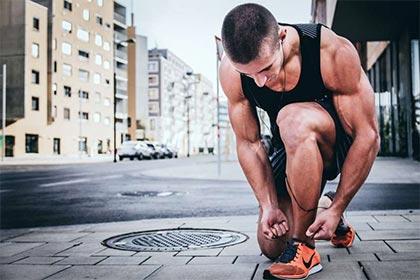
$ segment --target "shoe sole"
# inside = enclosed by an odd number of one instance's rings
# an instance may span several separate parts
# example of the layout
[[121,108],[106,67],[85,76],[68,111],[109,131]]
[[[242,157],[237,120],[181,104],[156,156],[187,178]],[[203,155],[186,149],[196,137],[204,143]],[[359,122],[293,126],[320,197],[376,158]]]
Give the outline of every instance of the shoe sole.
[[308,275],[302,278],[287,278],[277,277],[271,274],[269,270],[264,270],[263,275],[263,279],[272,279],[291,280],[303,280],[308,278],[309,276],[319,272],[323,269],[322,265],[319,263],[311,268],[309,271]]

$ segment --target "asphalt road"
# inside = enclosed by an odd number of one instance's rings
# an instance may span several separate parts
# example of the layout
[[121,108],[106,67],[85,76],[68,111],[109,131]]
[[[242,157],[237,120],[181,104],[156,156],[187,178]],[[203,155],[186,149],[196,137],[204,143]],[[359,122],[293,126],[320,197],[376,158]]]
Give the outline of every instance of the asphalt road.
[[[2,229],[15,228],[120,221],[150,218],[195,217],[234,215],[246,215],[258,213],[257,203],[249,186],[243,181],[200,180],[194,179],[168,179],[161,177],[148,177],[141,174],[142,171],[177,165],[188,164],[189,159],[168,159],[149,161],[126,161],[115,164],[113,162],[46,166],[2,166],[0,177],[0,204],[1,216],[0,225]],[[420,204],[420,183],[418,184],[365,184],[347,209],[351,210],[418,209]],[[334,189],[335,185],[328,184],[326,190]]]

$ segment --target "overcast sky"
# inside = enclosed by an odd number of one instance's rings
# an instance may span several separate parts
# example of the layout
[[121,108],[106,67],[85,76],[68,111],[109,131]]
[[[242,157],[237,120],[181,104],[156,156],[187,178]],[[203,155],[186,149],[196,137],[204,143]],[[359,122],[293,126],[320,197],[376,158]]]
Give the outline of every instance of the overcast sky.
[[[127,24],[131,24],[130,17],[132,2],[135,18],[135,23],[137,34],[148,36],[148,48],[167,48],[192,67],[196,73],[202,73],[213,82],[214,91],[216,87],[216,53],[214,35],[220,36],[221,25],[224,17],[231,9],[239,4],[248,3],[248,1],[232,0],[117,0],[127,6]],[[270,10],[278,21],[292,23],[306,23],[310,21],[311,0],[260,0],[251,2],[261,4]]]

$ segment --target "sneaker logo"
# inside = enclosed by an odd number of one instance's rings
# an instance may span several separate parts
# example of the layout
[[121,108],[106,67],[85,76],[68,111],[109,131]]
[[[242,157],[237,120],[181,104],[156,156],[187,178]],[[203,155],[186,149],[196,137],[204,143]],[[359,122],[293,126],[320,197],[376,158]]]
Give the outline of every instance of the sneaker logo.
[[308,262],[305,261],[303,257],[302,258],[303,263],[307,269],[309,269],[311,265],[313,257],[314,257],[315,253],[313,253]]

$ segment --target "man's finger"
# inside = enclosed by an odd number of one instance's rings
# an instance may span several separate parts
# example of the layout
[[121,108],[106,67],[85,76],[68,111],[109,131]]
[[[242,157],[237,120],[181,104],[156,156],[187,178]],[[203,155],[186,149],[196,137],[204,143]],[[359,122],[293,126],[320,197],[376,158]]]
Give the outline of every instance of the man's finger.
[[310,237],[314,236],[314,234],[318,232],[321,226],[321,223],[316,220],[315,221],[311,226],[309,226],[306,232],[306,236]]
[[277,232],[277,236],[279,237],[283,235],[284,235],[284,231],[281,226],[282,225],[276,224],[274,224],[273,227],[276,231]]
[[281,223],[284,227],[286,230],[287,231],[289,231],[288,223],[285,219],[285,221],[282,221]]

